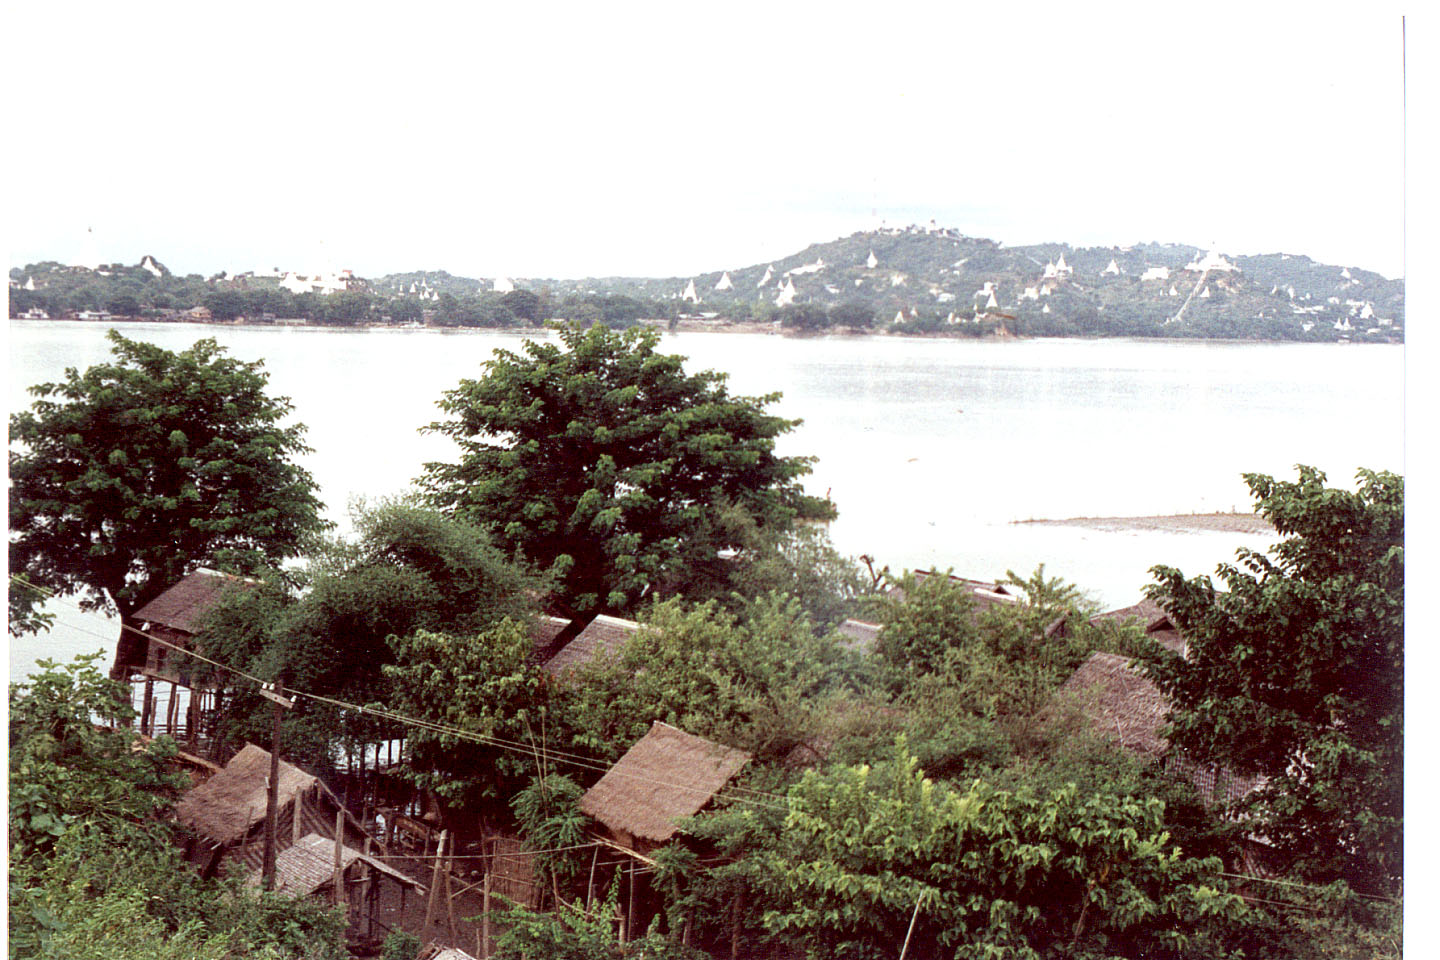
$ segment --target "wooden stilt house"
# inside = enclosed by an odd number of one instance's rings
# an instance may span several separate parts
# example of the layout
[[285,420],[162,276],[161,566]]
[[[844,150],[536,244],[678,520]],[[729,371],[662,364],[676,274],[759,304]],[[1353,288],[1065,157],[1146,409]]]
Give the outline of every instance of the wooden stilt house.
[[[269,751],[248,743],[221,771],[183,795],[175,809],[175,817],[196,835],[187,848],[187,856],[209,875],[228,863],[238,863],[246,873],[262,866],[270,757]],[[276,852],[284,851],[310,833],[334,840],[337,813],[343,817],[345,845],[361,849],[368,835],[323,781],[282,760],[279,764],[276,833]]]
[[[141,734],[166,733],[196,741],[201,716],[214,698],[208,667],[174,649],[196,650],[195,637],[202,630],[205,617],[228,595],[260,586],[258,581],[199,568],[136,611],[133,620],[140,624],[140,633],[127,629],[122,631],[111,672],[112,678],[133,684],[143,682],[145,690],[141,710]],[[157,683],[170,685],[163,716],[159,708],[160,699],[154,691]]]

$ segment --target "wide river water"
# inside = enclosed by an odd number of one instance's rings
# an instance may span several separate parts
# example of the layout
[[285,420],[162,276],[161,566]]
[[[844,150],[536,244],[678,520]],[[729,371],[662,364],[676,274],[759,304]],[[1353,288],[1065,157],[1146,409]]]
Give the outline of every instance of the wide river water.
[[[835,501],[840,513],[829,533],[847,555],[870,554],[893,569],[936,566],[979,579],[1029,573],[1038,565],[1077,584],[1108,608],[1137,601],[1155,563],[1207,574],[1242,546],[1265,548],[1274,536],[1096,529],[1015,523],[1026,519],[1149,515],[1250,509],[1243,471],[1291,477],[1298,462],[1321,467],[1335,484],[1348,484],[1360,466],[1404,472],[1404,347],[1382,346],[1043,339],[995,342],[869,337],[789,338],[771,334],[666,334],[661,349],[690,357],[687,367],[727,371],[732,392],[747,395],[784,391],[773,411],[805,422],[780,442],[781,453],[819,456],[806,487]],[[478,376],[495,348],[518,350],[529,335],[476,331],[294,328],[129,323],[116,325],[124,335],[178,349],[212,336],[239,359],[264,359],[273,394],[290,396],[314,453],[305,459],[333,519],[346,528],[346,505],[355,497],[379,497],[405,491],[427,462],[455,454],[449,439],[416,431],[439,416],[434,402],[462,378]],[[11,320],[9,327],[10,409],[29,405],[27,387],[110,358],[104,324]],[[49,634],[11,641],[11,679],[26,676],[37,657],[69,658],[76,652],[113,648],[115,628],[107,619],[57,604],[58,624]]]

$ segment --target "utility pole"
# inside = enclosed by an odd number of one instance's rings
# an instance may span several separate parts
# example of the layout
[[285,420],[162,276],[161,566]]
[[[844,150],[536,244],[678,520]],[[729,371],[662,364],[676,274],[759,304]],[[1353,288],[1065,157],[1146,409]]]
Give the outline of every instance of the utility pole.
[[[264,840],[262,874],[262,888],[267,891],[273,890],[275,885],[279,758],[282,710],[293,708],[293,701],[285,699],[282,694],[285,676],[282,670],[273,686],[273,691],[262,687],[260,691],[263,696],[273,701],[273,720]],[[299,816],[298,808],[293,815]]]

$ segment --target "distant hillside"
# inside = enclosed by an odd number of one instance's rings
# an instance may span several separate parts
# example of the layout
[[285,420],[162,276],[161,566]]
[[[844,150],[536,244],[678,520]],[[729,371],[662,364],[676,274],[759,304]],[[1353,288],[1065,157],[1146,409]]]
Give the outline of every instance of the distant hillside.
[[616,324],[689,315],[766,322],[778,311],[861,305],[882,330],[980,335],[997,331],[1030,336],[1144,336],[1329,341],[1401,342],[1404,338],[1405,283],[1359,269],[1320,264],[1305,256],[1282,254],[1230,257],[1182,244],[1079,248],[1060,243],[1011,247],[931,225],[867,231],[809,247],[785,258],[686,277],[614,277],[573,280],[534,278],[469,278],[442,271],[414,271],[367,279],[344,274],[311,277],[278,273],[178,277],[148,255],[139,266],[110,265],[94,269],[48,262],[10,270],[10,315],[171,316],[204,307],[216,318],[295,318],[328,323],[422,322],[463,326],[505,326],[547,318],[595,320]]
[[554,294],[617,294],[658,299],[682,297],[691,281],[701,309],[722,314],[741,304],[792,302],[827,306],[856,301],[872,307],[882,319],[930,317],[947,326],[987,315],[1011,319],[1010,328],[1032,335],[1135,335],[1402,340],[1404,321],[1404,283],[1368,271],[1316,263],[1307,257],[1280,253],[1206,260],[1208,252],[1194,246],[1147,244],[1125,247],[1079,248],[1060,243],[1009,247],[942,228],[911,227],[862,232],[811,247],[779,260],[687,277],[520,281],[531,287],[547,286]]

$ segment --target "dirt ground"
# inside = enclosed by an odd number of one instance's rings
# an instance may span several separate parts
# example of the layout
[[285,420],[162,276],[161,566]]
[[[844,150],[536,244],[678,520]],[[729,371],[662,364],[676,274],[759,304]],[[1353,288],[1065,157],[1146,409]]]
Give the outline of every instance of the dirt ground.
[[1134,517],[1086,517],[1013,521],[1014,523],[1080,527],[1104,531],[1136,530],[1178,532],[1213,532],[1264,535],[1276,533],[1274,527],[1262,517],[1249,513],[1230,513],[1222,512]]

